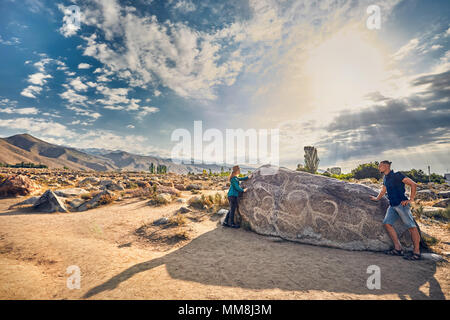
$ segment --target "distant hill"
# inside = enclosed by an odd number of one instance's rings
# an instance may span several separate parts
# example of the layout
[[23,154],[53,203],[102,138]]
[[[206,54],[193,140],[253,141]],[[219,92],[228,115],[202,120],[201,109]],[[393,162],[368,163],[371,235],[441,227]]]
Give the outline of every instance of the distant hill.
[[[81,150],[69,147],[52,144],[39,139],[28,134],[19,134],[5,138],[0,138],[0,163],[4,163],[13,164],[22,162],[32,162],[36,164],[44,164],[51,168],[60,168],[67,167],[71,169],[104,171],[115,170],[138,171],[148,171],[151,163],[155,165],[166,165],[169,172],[182,173],[186,174],[190,172],[199,173],[205,170],[215,172],[219,172],[223,166],[226,171],[230,167],[212,164],[175,164],[171,160],[155,156],[145,156],[132,154],[124,151],[111,151],[106,149],[96,148],[85,149]],[[242,167],[244,173],[253,168],[247,167]]]

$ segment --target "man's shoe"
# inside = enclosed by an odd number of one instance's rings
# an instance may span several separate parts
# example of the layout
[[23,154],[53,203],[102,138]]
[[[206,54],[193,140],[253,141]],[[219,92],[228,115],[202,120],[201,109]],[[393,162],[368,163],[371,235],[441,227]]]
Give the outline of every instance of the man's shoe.
[[236,224],[232,224],[231,227],[234,228],[240,228],[240,225]]
[[227,227],[231,227],[228,223],[224,222],[223,221],[222,226]]

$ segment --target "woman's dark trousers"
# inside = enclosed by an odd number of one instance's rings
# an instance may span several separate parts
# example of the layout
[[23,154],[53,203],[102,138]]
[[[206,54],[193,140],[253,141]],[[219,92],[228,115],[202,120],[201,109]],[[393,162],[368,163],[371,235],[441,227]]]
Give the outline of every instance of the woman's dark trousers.
[[230,208],[224,221],[230,225],[234,225],[234,218],[235,212],[238,206],[238,197],[234,196],[228,196],[229,204],[230,204]]

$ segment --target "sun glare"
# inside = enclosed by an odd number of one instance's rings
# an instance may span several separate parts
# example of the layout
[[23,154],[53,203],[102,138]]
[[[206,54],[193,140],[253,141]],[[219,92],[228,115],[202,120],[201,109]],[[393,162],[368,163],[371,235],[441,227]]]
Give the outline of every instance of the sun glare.
[[384,81],[387,77],[386,60],[387,56],[380,45],[367,32],[352,29],[339,32],[324,41],[319,45],[312,49],[306,63],[306,75],[310,82],[314,102],[319,109],[329,112],[356,107],[360,108],[366,103],[364,96],[368,93],[381,90]]

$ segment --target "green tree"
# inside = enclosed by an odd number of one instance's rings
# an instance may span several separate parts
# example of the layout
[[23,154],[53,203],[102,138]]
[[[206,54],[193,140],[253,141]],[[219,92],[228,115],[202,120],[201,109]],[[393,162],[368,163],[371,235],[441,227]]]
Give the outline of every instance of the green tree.
[[380,179],[382,175],[379,171],[378,168],[378,164],[380,164],[377,161],[368,163],[362,164],[360,164],[357,168],[353,169],[351,173],[355,179],[360,179],[371,178]]

